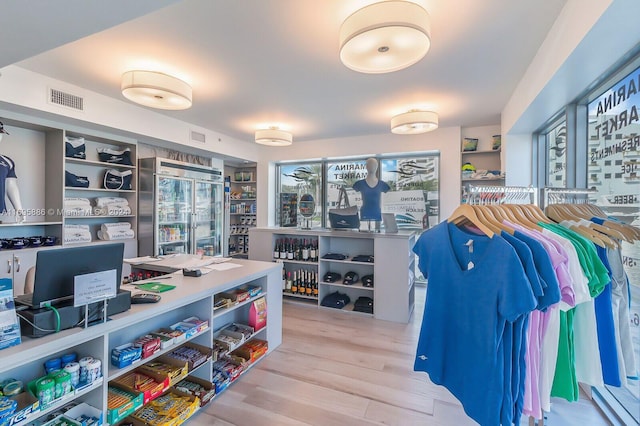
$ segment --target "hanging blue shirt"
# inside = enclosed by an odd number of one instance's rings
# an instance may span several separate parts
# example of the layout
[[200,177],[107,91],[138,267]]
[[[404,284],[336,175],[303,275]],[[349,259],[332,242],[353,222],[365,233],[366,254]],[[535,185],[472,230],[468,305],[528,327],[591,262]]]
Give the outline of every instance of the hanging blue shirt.
[[499,236],[489,237],[468,233],[451,223],[443,222],[421,235],[413,250],[419,257],[419,268],[428,280],[427,293],[422,324],[415,359],[414,370],[427,372],[432,382],[445,386],[462,404],[466,413],[481,425],[499,424],[505,391],[504,371],[505,365],[502,341],[506,323],[514,321],[534,308],[537,303],[520,261],[513,247]]
[[381,180],[373,187],[370,187],[365,179],[354,182],[353,189],[361,193],[362,195],[363,204],[360,210],[360,220],[374,220],[378,221],[382,220],[381,211],[381,193],[390,191],[389,185]]

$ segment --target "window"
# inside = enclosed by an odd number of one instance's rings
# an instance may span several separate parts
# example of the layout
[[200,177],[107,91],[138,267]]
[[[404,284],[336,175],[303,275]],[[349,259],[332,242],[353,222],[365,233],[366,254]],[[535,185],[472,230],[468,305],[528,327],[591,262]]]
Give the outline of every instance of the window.
[[562,121],[551,129],[546,135],[547,159],[547,177],[546,186],[566,188],[566,159],[567,152],[566,129],[566,121]]
[[382,197],[382,213],[394,213],[399,228],[412,229],[427,229],[439,223],[439,182],[438,178],[439,174],[438,163],[439,157],[434,156],[386,159],[381,159],[381,177],[392,189]]
[[315,211],[313,215],[309,220],[309,227],[316,227],[321,226],[322,214],[322,163],[316,162],[314,163],[280,164],[277,168],[277,186],[276,190],[277,210],[277,218],[276,223],[281,226],[290,226],[294,227],[303,224],[303,218],[300,214],[298,206],[303,195],[308,194],[312,195],[315,202]]
[[[283,163],[276,166],[277,181],[276,188],[277,206],[276,225],[296,227],[303,224],[299,211],[300,200],[303,194],[311,194],[316,202],[315,213],[309,225],[313,227],[329,227],[328,209],[350,206],[362,207],[362,195],[353,189],[354,182],[367,178],[366,157],[328,160],[304,163]],[[378,162],[378,178],[388,184],[391,189],[381,195],[381,213],[394,213],[399,228],[421,230],[436,225],[439,221],[439,155],[435,153],[424,153],[415,155],[399,156],[383,156],[375,157]],[[361,221],[361,229],[368,230],[369,226],[376,226],[375,222]]]

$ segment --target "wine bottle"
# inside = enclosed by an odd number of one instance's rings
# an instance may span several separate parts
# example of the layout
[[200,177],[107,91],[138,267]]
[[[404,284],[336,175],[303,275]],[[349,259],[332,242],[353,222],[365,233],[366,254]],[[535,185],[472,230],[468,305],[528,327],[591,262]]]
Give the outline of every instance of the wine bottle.
[[286,245],[286,239],[282,239],[280,246],[280,259],[285,259],[287,258]]
[[314,277],[313,279],[314,283],[313,290],[313,294],[315,298],[318,298],[318,292],[319,294],[318,285],[317,273],[318,272],[314,273]]
[[306,238],[303,242],[302,259],[304,261],[308,261],[309,259],[309,247],[307,243],[307,242]]
[[293,276],[293,280],[291,286],[291,293],[293,294],[297,294],[298,292],[298,288],[296,276],[296,271],[294,271]]
[[282,289],[284,293],[286,290],[286,272],[284,268],[282,268]]
[[303,280],[303,270],[300,270],[299,273],[299,281],[298,292],[300,295],[304,295],[306,294],[305,283]]
[[291,293],[292,291],[292,283],[291,274],[290,270],[287,274],[286,291],[286,292]]
[[310,255],[311,261],[316,262],[317,262],[317,253],[316,244],[317,240],[312,240],[311,243]]
[[273,253],[273,258],[275,259],[279,259],[280,257],[280,251],[279,247],[280,245],[280,241],[278,238],[275,243]]
[[312,296],[313,292],[313,286],[310,276],[311,278],[311,272],[309,271],[307,271],[305,275],[305,276],[307,283],[305,290],[306,292],[306,296]]
[[292,260],[294,259],[293,244],[293,239],[291,239],[288,246],[287,254],[287,258],[288,260]]

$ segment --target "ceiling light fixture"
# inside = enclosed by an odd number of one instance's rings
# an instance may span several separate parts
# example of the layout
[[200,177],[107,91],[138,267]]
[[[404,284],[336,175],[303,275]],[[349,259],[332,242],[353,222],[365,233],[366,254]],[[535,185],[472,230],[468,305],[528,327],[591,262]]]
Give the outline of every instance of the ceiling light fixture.
[[407,1],[390,0],[372,4],[356,11],[345,20],[340,29],[340,57],[345,66],[356,71],[367,73],[385,73],[400,70],[413,65],[425,56],[431,45],[431,28],[429,15],[426,10],[417,4]]
[[277,127],[271,127],[268,129],[257,130],[255,133],[255,142],[259,144],[267,145],[272,146],[287,146],[292,144],[293,137],[291,133],[280,129]]
[[153,108],[168,110],[181,110],[190,108],[192,105],[192,89],[190,85],[179,79],[169,75],[157,72],[147,71],[136,70],[127,72],[122,75],[121,89],[123,96],[136,103]]
[[411,111],[394,116],[391,120],[391,132],[395,134],[417,134],[429,132],[438,128],[438,114],[434,112],[429,111],[411,110]]

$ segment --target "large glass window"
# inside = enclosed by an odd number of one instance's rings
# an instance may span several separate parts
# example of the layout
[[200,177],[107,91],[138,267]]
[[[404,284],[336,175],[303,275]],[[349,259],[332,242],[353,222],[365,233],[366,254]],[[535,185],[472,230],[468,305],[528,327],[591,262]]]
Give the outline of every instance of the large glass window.
[[277,173],[278,179],[276,195],[277,197],[277,222],[280,226],[293,227],[305,225],[307,225],[306,219],[301,216],[299,206],[303,196],[311,195],[315,203],[315,207],[314,212],[308,223],[309,227],[319,227],[322,223],[322,163],[319,162],[309,163],[285,164],[279,165]]
[[[639,116],[640,102],[640,68],[638,68],[588,103],[588,134],[587,185],[596,190],[596,194],[591,201],[601,207],[610,216],[627,223],[640,227],[640,120]],[[626,368],[626,376],[638,376],[640,357],[640,241],[634,244],[622,242],[622,262],[629,281],[630,309],[630,324],[632,332],[636,366],[629,366],[629,355],[622,363]],[[607,390],[619,401],[636,420],[640,423],[640,384],[637,378],[627,380],[621,388],[607,386]],[[620,303],[627,304],[627,294],[623,294]]]
[[546,183],[548,187],[553,187],[566,188],[567,172],[566,168],[567,162],[567,136],[566,121],[562,121],[551,129],[546,135],[547,159],[547,181]]
[[[299,213],[301,197],[305,194],[311,194],[315,201],[315,213],[309,225],[313,227],[329,227],[328,209],[356,206],[359,210],[362,205],[362,194],[352,188],[354,183],[367,177],[366,161],[368,157],[358,158],[336,159],[305,163],[284,163],[277,165],[277,215],[276,224],[280,226],[305,226]],[[373,157],[378,161],[377,178],[389,185],[390,191],[381,195],[381,213],[394,213],[398,228],[422,230],[433,226],[439,222],[439,156],[435,153],[426,153],[413,156],[383,156]],[[365,230],[377,224],[361,220],[361,229]]]
[[387,213],[394,213],[399,228],[410,229],[426,229],[437,224],[439,220],[439,175],[438,162],[439,156],[426,156],[424,157],[387,158],[381,159],[381,177],[392,189],[382,197],[382,212]]

